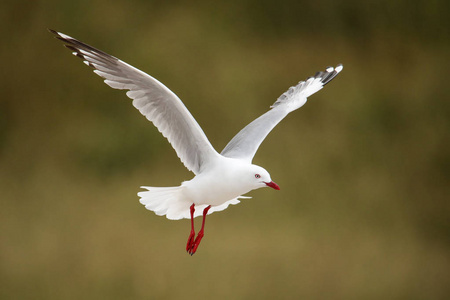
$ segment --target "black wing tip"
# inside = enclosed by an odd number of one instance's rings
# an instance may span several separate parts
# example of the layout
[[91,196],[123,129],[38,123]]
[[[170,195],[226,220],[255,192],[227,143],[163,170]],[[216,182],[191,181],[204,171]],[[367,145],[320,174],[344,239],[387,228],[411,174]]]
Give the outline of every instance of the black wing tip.
[[49,28],[46,29],[49,31],[52,35],[53,33],[54,38],[58,39],[64,42],[67,42],[67,40],[62,37],[60,33],[60,32],[57,31]]
[[336,67],[330,67],[332,66],[327,67],[325,71],[321,71],[316,73],[315,77],[317,78],[321,78],[321,81],[324,86],[334,79],[343,69],[343,64],[339,63]]
[[57,31],[49,28],[47,28],[49,32],[53,34],[56,39],[61,40],[64,44],[64,46],[73,51],[78,53],[77,57],[83,58],[84,55],[81,52],[81,50],[89,52],[96,55],[97,57],[101,57],[112,62],[117,61],[117,58],[109,54],[89,45],[63,33]]
[[77,40],[69,36],[55,30],[48,28],[47,29],[48,31],[53,34],[55,38],[62,41],[67,44],[74,44],[75,40],[76,42]]
[[55,30],[48,28],[47,29],[48,31],[53,34],[55,38],[65,41],[68,39],[66,38],[64,38],[62,33],[59,32]]

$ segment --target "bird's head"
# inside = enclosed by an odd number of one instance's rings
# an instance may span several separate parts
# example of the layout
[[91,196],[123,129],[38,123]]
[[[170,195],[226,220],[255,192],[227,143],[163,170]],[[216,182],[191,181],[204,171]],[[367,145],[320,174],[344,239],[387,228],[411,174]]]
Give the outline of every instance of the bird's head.
[[272,180],[269,173],[263,168],[255,165],[252,165],[247,176],[248,176],[248,180],[251,182],[254,187],[254,189],[265,187],[270,187],[277,190],[280,190],[280,187],[274,182]]

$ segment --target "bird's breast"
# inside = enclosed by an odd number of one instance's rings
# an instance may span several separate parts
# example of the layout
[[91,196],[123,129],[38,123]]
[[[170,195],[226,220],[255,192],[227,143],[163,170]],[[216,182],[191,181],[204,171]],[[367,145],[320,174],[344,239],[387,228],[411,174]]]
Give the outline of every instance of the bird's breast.
[[188,181],[182,183],[186,190],[185,195],[189,201],[198,205],[203,204],[214,205],[220,205],[250,191],[250,189],[245,189],[237,182],[222,177],[218,178],[209,176],[201,176],[199,175]]

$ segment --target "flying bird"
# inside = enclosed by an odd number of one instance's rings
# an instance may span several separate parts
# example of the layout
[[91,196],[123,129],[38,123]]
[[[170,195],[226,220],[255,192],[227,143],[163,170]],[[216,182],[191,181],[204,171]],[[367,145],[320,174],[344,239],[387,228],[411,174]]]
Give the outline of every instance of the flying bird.
[[[105,83],[115,89],[127,90],[126,95],[133,100],[133,104],[168,140],[187,169],[196,174],[191,180],[182,182],[180,186],[170,187],[157,187],[141,186],[145,191],[139,192],[140,202],[149,210],[173,220],[186,218],[191,220],[191,229],[185,250],[191,255],[195,253],[204,235],[204,231],[206,215],[226,209],[230,204],[235,204],[248,197],[242,196],[252,190],[267,187],[279,190],[280,188],[271,178],[270,174],[262,167],[252,164],[253,158],[260,145],[272,129],[288,114],[304,105],[308,97],[321,89],[341,72],[344,67],[340,64],[322,71],[290,88],[278,98],[268,111],[242,129],[226,146],[220,154],[215,150],[199,125],[177,95],[156,79],[115,57],[62,33],[49,29],[74,55],[82,59],[85,64],[93,68],[95,73],[104,79]],[[201,229],[195,237],[194,217],[203,216]]]

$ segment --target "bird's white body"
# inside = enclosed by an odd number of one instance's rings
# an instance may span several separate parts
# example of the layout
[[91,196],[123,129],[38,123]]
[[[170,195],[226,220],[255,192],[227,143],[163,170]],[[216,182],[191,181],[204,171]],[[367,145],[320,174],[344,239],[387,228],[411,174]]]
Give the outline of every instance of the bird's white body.
[[[185,166],[196,175],[192,180],[183,182],[179,187],[142,187],[148,190],[139,192],[140,202],[158,215],[164,215],[170,219],[192,218],[201,214],[203,208],[205,214],[223,210],[231,204],[237,204],[242,195],[254,189],[268,186],[276,189],[280,189],[271,179],[269,173],[261,167],[252,164],[252,160],[261,143],[273,128],[288,114],[304,105],[308,97],[318,91],[341,71],[343,67],[339,64],[336,68],[330,67],[305,81],[301,81],[279,97],[270,110],[252,122],[239,132],[228,144],[220,154],[214,149],[201,128],[182,102],[173,92],[153,77],[106,53],[90,46],[62,33],[51,30],[51,32],[88,65],[93,68],[95,73],[103,78],[105,83],[113,88],[128,90],[127,96],[133,100],[133,104],[147,119],[151,121],[168,140]],[[194,243],[191,236],[187,251],[194,253],[198,243]],[[198,208],[194,214],[193,207]]]
[[[148,191],[139,192],[140,202],[145,205],[148,209],[155,211],[158,215],[166,215],[167,218],[174,219],[189,218],[189,208],[193,203],[198,209],[195,214],[195,217],[201,215],[201,210],[210,205],[212,206],[208,213],[222,210],[226,208],[231,204],[236,204],[241,202],[237,199],[250,198],[242,196],[252,190],[267,186],[266,182],[272,182],[269,173],[261,167],[250,164],[242,160],[218,156],[216,160],[204,171],[188,181],[183,182],[179,187],[160,188],[150,187],[144,187]],[[255,175],[261,176],[257,179]]]
[[[197,205],[204,204],[210,204],[214,206],[220,205],[230,200],[237,198],[242,195],[247,193],[251,190],[267,186],[264,182],[270,182],[272,181],[267,171],[260,167],[237,159],[221,157],[213,167],[196,176],[191,180],[183,183],[182,186],[186,188],[186,194],[187,198]],[[260,178],[255,178],[256,173],[260,175]]]

